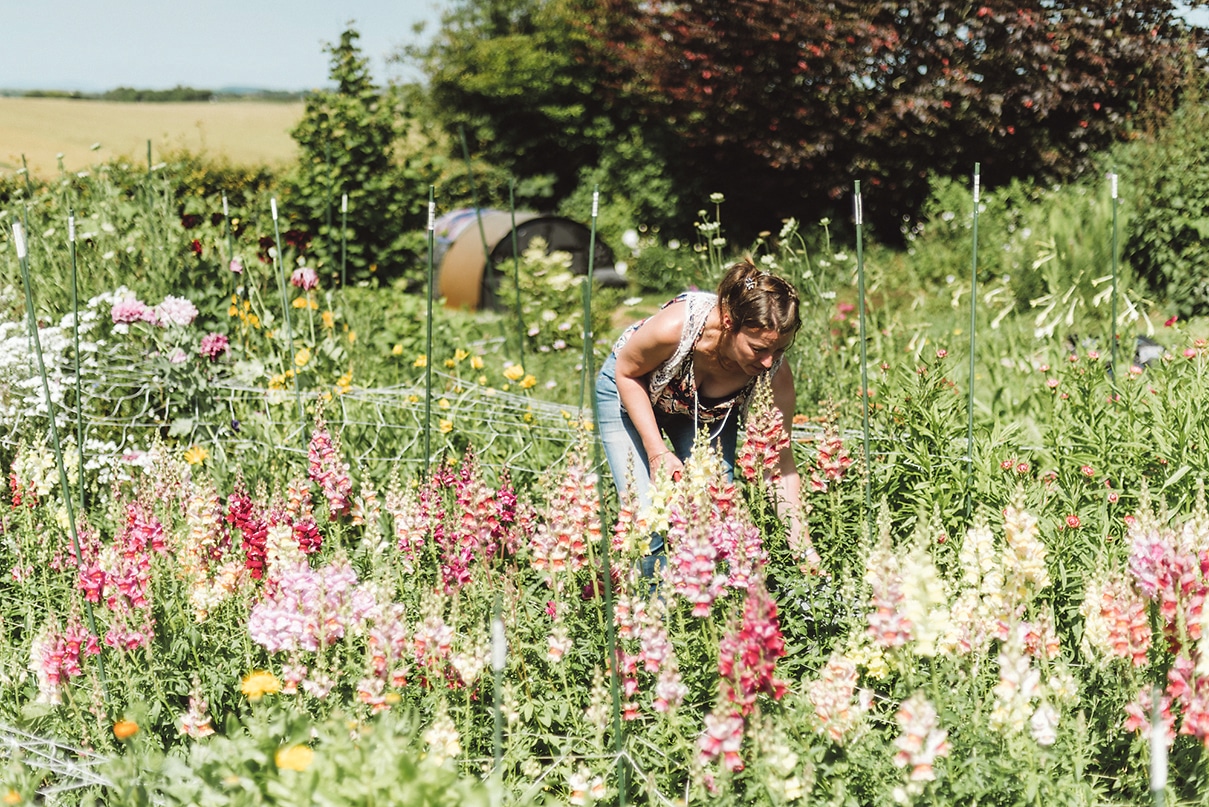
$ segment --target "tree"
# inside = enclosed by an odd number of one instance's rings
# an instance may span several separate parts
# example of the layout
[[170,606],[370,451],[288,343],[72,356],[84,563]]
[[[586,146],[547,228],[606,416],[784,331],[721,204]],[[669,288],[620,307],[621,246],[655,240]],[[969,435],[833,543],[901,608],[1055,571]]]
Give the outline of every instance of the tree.
[[675,199],[664,182],[650,180],[663,176],[666,126],[639,118],[623,97],[602,92],[595,43],[586,35],[587,19],[599,9],[596,0],[459,0],[444,17],[439,31],[426,46],[406,49],[403,54],[425,74],[431,116],[440,122],[460,155],[462,135],[472,156],[502,170],[493,186],[481,187],[480,203],[507,201],[506,188],[498,180],[515,177],[518,204],[549,210],[569,196],[578,199],[599,183],[603,194],[612,194],[645,223],[658,223],[675,214]]
[[886,234],[898,231],[903,216],[912,216],[926,196],[929,175],[969,176],[978,161],[987,185],[1027,176],[1043,181],[1070,178],[1086,166],[1089,155],[1128,133],[1139,119],[1156,112],[1156,98],[1177,99],[1183,79],[1181,55],[1192,47],[1187,29],[1167,0],[1121,3],[1110,0],[1029,0],[1024,4],[1002,0],[913,0],[816,4],[790,0],[691,0],[677,3],[646,0],[601,0],[605,10],[587,28],[606,55],[598,62],[610,72],[609,85],[651,116],[662,115],[682,138],[685,159],[701,166],[725,165],[711,183],[751,217],[768,219],[804,208],[817,211],[850,193],[856,178],[869,190],[864,203]]
[[399,237],[405,230],[423,227],[427,185],[395,157],[394,151],[399,127],[406,125],[407,117],[393,102],[394,95],[380,91],[372,81],[367,61],[358,48],[359,33],[351,26],[342,33],[338,43],[327,45],[335,90],[319,90],[307,96],[303,118],[291,133],[300,146],[299,166],[290,191],[290,215],[316,237],[311,246],[330,276],[340,277],[341,207],[343,194],[348,196],[347,271],[349,281],[400,273],[412,259]]
[[582,49],[573,36],[578,29],[567,24],[565,3],[540,0],[464,0],[445,15],[440,32],[426,48],[409,50],[409,55],[426,75],[432,113],[442,122],[456,147],[464,134],[470,153],[526,179],[529,196],[549,200],[573,189],[577,167],[594,163],[602,127],[609,129],[609,119],[592,99],[590,73],[577,58]]

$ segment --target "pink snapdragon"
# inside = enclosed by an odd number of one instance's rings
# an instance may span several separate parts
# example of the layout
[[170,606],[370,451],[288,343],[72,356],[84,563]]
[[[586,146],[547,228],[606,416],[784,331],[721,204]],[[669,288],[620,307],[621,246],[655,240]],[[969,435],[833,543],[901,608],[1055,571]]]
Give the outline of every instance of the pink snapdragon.
[[291,276],[290,281],[292,285],[305,291],[311,290],[317,287],[319,283],[319,279],[316,270],[308,266],[304,266],[294,270]]
[[853,461],[843,444],[838,431],[834,424],[828,423],[825,428],[823,437],[818,446],[815,461],[815,468],[810,472],[809,489],[816,492],[826,492],[830,485],[841,480]]
[[402,488],[397,481],[392,483],[385,498],[385,508],[391,519],[396,546],[401,555],[403,569],[409,573],[414,573],[419,559],[419,553],[425,543],[425,537],[429,530],[430,520],[427,504],[430,490],[425,488],[418,492],[413,488]]
[[687,687],[683,682],[674,655],[660,669],[654,690],[653,710],[662,713],[668,712],[681,704],[688,693]]
[[698,741],[700,753],[699,758],[702,763],[708,763],[720,756],[726,769],[733,772],[742,770],[745,766],[739,753],[742,743],[745,725],[743,717],[737,712],[720,712],[716,710],[705,715],[705,730]]
[[808,699],[814,707],[821,731],[827,734],[834,743],[842,745],[848,734],[857,724],[865,711],[864,705],[853,702],[859,675],[855,662],[839,652],[832,654],[817,680],[810,683],[807,690]]
[[96,636],[91,635],[77,617],[72,617],[63,630],[54,625],[49,626],[35,638],[31,646],[31,656],[30,667],[37,679],[39,692],[38,703],[57,704],[62,702],[63,687],[69,679],[83,674],[82,661],[87,656],[100,654],[100,645]]
[[776,661],[785,654],[785,644],[778,622],[776,605],[761,582],[749,587],[740,626],[720,640],[718,667],[724,697],[738,708],[740,715],[748,715],[755,706],[757,696],[762,693],[768,694],[779,700],[787,690],[786,683],[775,678]]
[[158,320],[157,312],[135,297],[131,296],[117,301],[113,305],[111,312],[112,321],[116,324],[126,324],[138,322],[146,322],[154,325]]
[[233,490],[227,502],[226,522],[241,534],[241,545],[244,552],[245,566],[253,579],[261,580],[265,572],[268,523],[262,508],[248,493],[241,477],[236,482]]
[[188,710],[179,718],[179,734],[197,739],[206,737],[215,733],[208,710],[208,704],[202,697],[196,686],[190,694],[188,702]]
[[701,618],[709,617],[714,602],[724,591],[727,577],[718,570],[719,553],[709,533],[709,525],[706,519],[692,518],[691,523],[678,513],[673,512],[666,538],[669,548],[669,565],[666,573],[668,581],[677,595],[682,596],[692,604],[692,615]]
[[412,637],[406,627],[404,608],[400,603],[388,603],[371,616],[373,625],[366,634],[368,659],[366,677],[378,679],[396,688],[405,686],[408,675],[408,651],[413,650]]
[[216,361],[228,352],[229,348],[229,341],[227,336],[220,333],[212,332],[203,337],[200,344],[199,355],[203,358],[207,359],[212,362]]
[[936,710],[923,695],[916,693],[900,705],[895,717],[901,732],[894,742],[897,752],[893,760],[896,766],[908,769],[906,791],[908,795],[920,795],[926,782],[935,780],[934,764],[937,759],[949,755],[950,747],[947,741],[947,731],[940,728]]
[[316,418],[316,422],[308,448],[308,475],[311,480],[319,485],[328,503],[329,519],[335,522],[340,516],[349,514],[352,491],[352,482],[349,472],[349,465],[343,461],[340,455],[338,437],[333,437],[328,430],[322,416]]
[[269,516],[270,528],[277,525],[290,525],[293,540],[301,554],[309,555],[319,551],[323,542],[323,537],[318,528],[318,524],[315,518],[309,483],[302,479],[295,479],[287,484],[287,500],[284,510],[274,509]]
[[1147,665],[1152,635],[1146,600],[1128,580],[1115,577],[1089,584],[1081,610],[1085,623],[1084,636],[1091,646],[1111,656],[1128,659],[1136,668]]
[[170,295],[165,297],[161,303],[154,310],[156,323],[162,327],[170,326],[185,327],[191,325],[198,315],[198,309],[191,301],[185,298]]
[[767,476],[774,479],[779,475],[781,453],[790,446],[790,440],[783,423],[783,414],[774,404],[770,383],[763,378],[753,391],[745,428],[745,438],[736,458],[736,464],[745,479],[750,482]]
[[550,575],[566,570],[577,571],[587,564],[588,543],[598,544],[602,531],[596,499],[596,476],[581,458],[581,452],[575,452],[550,494],[544,518],[537,524],[530,541],[532,564],[535,568]]
[[868,632],[875,643],[886,648],[902,647],[911,639],[911,624],[905,612],[906,597],[904,593],[900,565],[890,546],[881,546],[874,550],[869,559],[865,577],[872,590],[871,601],[872,608],[868,615]]
[[359,630],[376,604],[374,596],[369,590],[358,585],[356,573],[346,559],[338,559],[324,567],[313,569],[304,562],[278,568],[262,599],[253,606],[248,621],[248,631],[252,640],[270,652],[317,651],[342,639],[350,631]]
[[415,628],[413,635],[413,647],[414,657],[418,665],[430,669],[440,668],[451,654],[454,631],[434,608]]
[[[1151,687],[1143,687],[1134,701],[1124,707],[1126,715],[1123,727],[1126,731],[1137,732],[1148,741],[1156,727],[1151,722],[1154,704]],[[1176,718],[1172,708],[1172,698],[1166,694],[1159,694],[1159,728],[1162,732],[1162,739],[1165,745],[1170,748],[1176,736],[1175,724]]]

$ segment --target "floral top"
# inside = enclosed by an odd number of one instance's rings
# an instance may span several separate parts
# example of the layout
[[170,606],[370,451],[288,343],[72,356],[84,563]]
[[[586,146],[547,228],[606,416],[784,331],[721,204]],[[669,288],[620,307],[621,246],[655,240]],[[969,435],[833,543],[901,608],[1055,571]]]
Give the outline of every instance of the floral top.
[[[751,391],[759,377],[754,377],[742,388],[721,398],[707,398],[699,396],[693,372],[693,350],[704,328],[705,322],[717,305],[717,296],[709,292],[685,292],[664,304],[660,310],[680,301],[686,302],[686,317],[679,344],[671,357],[652,371],[648,378],[648,392],[655,413],[677,414],[693,417],[702,425],[710,425],[728,417],[732,410],[737,410],[740,415],[745,414]],[[645,319],[632,325],[623,332],[613,347],[613,352],[617,353],[639,327],[645,323]],[[779,358],[766,373],[770,376],[781,366]]]

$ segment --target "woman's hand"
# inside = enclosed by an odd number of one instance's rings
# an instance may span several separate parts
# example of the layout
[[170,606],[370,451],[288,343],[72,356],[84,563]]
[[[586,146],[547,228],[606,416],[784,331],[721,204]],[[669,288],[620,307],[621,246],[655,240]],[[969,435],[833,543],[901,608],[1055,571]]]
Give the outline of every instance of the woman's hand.
[[665,450],[648,459],[651,480],[655,481],[658,469],[664,469],[668,476],[674,481],[680,481],[683,469],[683,464],[673,451]]

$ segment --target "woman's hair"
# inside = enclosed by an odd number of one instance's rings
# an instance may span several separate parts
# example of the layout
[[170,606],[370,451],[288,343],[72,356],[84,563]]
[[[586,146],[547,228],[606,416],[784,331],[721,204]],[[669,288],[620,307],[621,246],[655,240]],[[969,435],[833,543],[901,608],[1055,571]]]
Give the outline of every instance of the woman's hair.
[[721,280],[717,292],[721,309],[732,319],[732,330],[736,332],[743,328],[774,330],[781,334],[795,334],[801,326],[798,295],[792,284],[785,280],[760,269],[749,259],[745,259],[730,266]]

